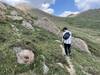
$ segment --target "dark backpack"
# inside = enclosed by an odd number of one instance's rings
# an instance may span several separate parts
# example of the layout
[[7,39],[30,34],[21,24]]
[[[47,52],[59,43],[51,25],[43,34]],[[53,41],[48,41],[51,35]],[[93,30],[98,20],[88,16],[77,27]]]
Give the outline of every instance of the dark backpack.
[[70,33],[68,32],[66,32],[63,37],[64,40],[66,40],[70,37]]

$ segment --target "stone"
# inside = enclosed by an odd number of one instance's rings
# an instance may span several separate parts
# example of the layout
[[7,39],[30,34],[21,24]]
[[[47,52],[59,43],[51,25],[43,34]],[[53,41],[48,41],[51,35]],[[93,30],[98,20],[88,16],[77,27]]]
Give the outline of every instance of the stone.
[[5,12],[4,12],[0,10],[0,20],[5,20],[6,19]]
[[22,50],[22,48],[18,47],[20,48],[16,48],[16,52],[17,62],[20,64],[30,64],[34,62],[35,57],[34,53],[30,50],[26,49]]
[[79,38],[73,38],[72,45],[74,47],[80,50],[81,51],[86,52],[90,54],[91,53],[88,48],[88,46],[85,41]]
[[0,3],[0,9],[5,10],[8,8],[1,2]]
[[16,20],[20,21],[23,20],[23,17],[19,16],[9,16],[7,17],[15,21]]
[[62,68],[64,68],[64,65],[63,64],[59,62],[59,63],[56,64],[58,65]]
[[14,32],[18,32],[19,31],[18,27],[17,29],[15,25],[11,25],[12,28]]
[[23,21],[22,23],[22,27],[23,26],[28,29],[34,29],[31,23],[26,21]]
[[44,63],[43,64],[43,74],[46,75],[47,74],[49,70],[48,66]]
[[13,16],[18,16],[19,15],[17,11],[13,10],[13,12],[12,10],[10,14]]
[[22,51],[23,49],[20,47],[13,47],[13,49],[16,54]]
[[34,22],[36,24],[33,24],[44,29],[57,35],[58,35],[60,31],[56,25],[55,27],[55,24],[49,19],[45,17],[41,18],[37,20]]

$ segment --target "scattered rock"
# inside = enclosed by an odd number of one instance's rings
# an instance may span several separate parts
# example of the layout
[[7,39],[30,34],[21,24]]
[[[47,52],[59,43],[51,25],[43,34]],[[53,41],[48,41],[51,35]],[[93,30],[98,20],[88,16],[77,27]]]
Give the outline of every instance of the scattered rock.
[[77,48],[81,51],[82,51],[86,52],[90,54],[91,52],[89,50],[87,45],[85,41],[79,38],[73,38],[72,45],[73,47]]
[[[25,49],[24,49],[21,47],[13,47],[14,52],[16,53],[17,61],[19,64],[29,64],[33,62],[34,60],[34,53],[32,51]],[[27,60],[27,58],[28,58],[28,59]]]
[[48,31],[56,34],[57,36],[59,32],[59,30],[52,21],[51,22],[48,18],[44,17],[45,18],[38,19],[35,23],[36,26],[41,27]]
[[61,63],[56,63],[62,68],[64,68],[64,65]]
[[17,11],[13,10],[13,12],[12,10],[10,14],[13,16],[18,16],[19,15]]
[[[8,8],[1,2],[0,3],[0,9],[5,10]],[[1,13],[1,12],[0,11],[0,13]]]
[[42,66],[43,64],[43,74],[46,75],[47,75],[47,74],[49,70],[48,66],[45,64],[45,58],[42,54],[41,56],[43,59]]
[[56,42],[61,43],[61,41],[59,40],[55,40]]
[[7,19],[6,18],[5,11],[6,7],[0,2],[0,21],[3,20]]
[[19,16],[6,16],[9,18],[15,21],[16,20],[20,21],[23,20],[23,17]]
[[[31,51],[26,49],[24,50],[23,50],[17,53],[17,62],[20,64],[30,64],[34,62],[34,53]],[[20,49],[19,48],[19,50],[20,50]]]
[[5,20],[6,19],[5,12],[4,12],[0,10],[0,20]]
[[19,31],[18,27],[17,29],[15,25],[11,25],[12,28],[14,32],[18,32]]
[[43,74],[46,75],[47,75],[47,74],[49,70],[48,66],[44,63],[43,64]]
[[20,53],[23,49],[20,47],[13,47],[13,49],[16,54]]
[[23,26],[28,29],[34,29],[31,23],[26,21],[23,21],[22,23],[22,27]]

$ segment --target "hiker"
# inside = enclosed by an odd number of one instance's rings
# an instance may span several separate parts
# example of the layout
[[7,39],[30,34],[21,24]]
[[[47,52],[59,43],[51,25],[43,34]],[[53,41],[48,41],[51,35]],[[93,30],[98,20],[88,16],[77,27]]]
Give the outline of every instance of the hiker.
[[63,43],[66,55],[69,56],[71,55],[71,49],[72,37],[72,33],[67,29],[69,28],[64,27],[62,31],[63,31],[63,37],[62,38],[63,42],[62,40]]

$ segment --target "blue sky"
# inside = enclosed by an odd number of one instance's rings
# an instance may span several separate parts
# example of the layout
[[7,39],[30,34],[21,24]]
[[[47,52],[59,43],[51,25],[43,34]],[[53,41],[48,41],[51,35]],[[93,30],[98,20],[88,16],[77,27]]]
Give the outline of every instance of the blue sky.
[[78,9],[75,5],[75,4],[74,0],[56,0],[54,5],[53,3],[50,7],[51,8],[55,10],[54,14],[57,15],[58,15],[65,11],[74,11],[72,12],[78,11]]
[[22,3],[26,3],[31,5],[31,6],[39,9],[50,14],[58,16],[65,17],[71,14],[77,14],[81,12],[86,11],[90,9],[100,8],[100,0],[0,0],[1,1],[9,4],[15,6],[18,4]]

